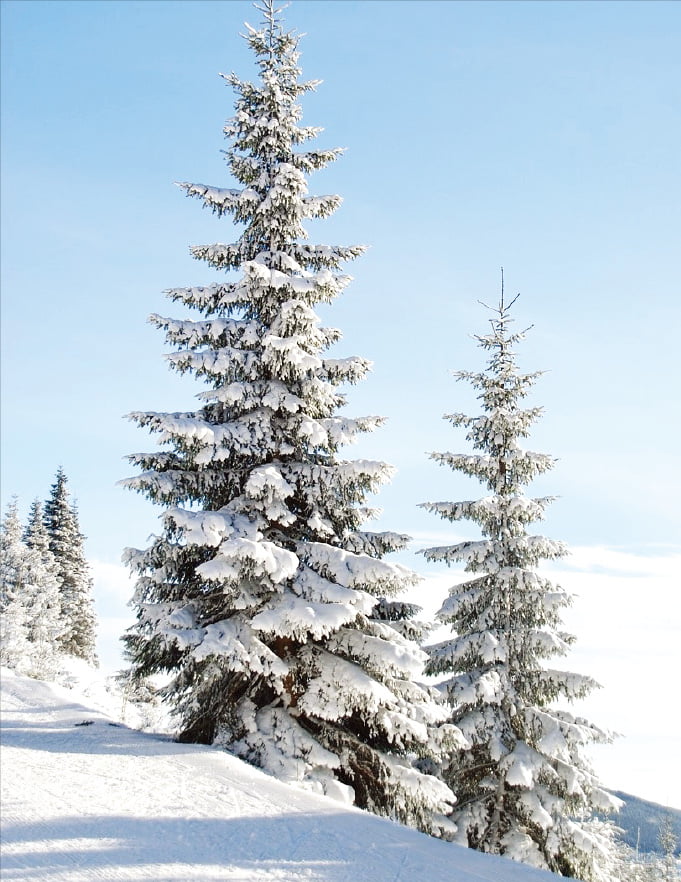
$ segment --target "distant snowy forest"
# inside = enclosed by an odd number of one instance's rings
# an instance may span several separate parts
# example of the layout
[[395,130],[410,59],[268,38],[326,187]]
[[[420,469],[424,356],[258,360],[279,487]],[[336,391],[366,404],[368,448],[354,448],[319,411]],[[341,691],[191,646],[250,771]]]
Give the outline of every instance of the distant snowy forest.
[[32,503],[27,523],[22,527],[18,514],[18,499],[11,502],[3,520],[0,537],[0,588],[1,634],[0,663],[19,672],[48,680],[58,673],[61,655],[82,659],[94,665],[98,664],[95,649],[96,626],[92,592],[92,584],[76,507],[70,500],[67,477],[60,467],[45,506],[37,499]]
[[[121,676],[134,700],[153,695],[172,710],[178,742],[218,746],[284,782],[394,820],[441,839],[586,882],[677,879],[672,826],[661,830],[663,857],[646,860],[621,840],[615,824],[620,801],[601,786],[588,761],[588,746],[609,741],[610,734],[567,708],[598,685],[591,678],[552,666],[576,640],[561,623],[572,596],[537,571],[540,564],[568,553],[563,543],[530,532],[553,498],[528,496],[527,485],[554,465],[552,456],[523,446],[542,410],[523,401],[541,374],[520,372],[515,353],[526,332],[513,329],[513,299],[502,288],[477,339],[485,366],[455,374],[477,392],[479,412],[445,415],[466,440],[466,451],[432,453],[438,463],[479,481],[479,499],[427,502],[424,507],[449,524],[470,520],[479,530],[479,539],[425,549],[425,560],[463,565],[466,579],[452,587],[434,622],[421,620],[419,608],[401,598],[420,575],[385,558],[408,544],[409,536],[366,528],[374,513],[370,498],[392,475],[386,462],[345,459],[342,451],[356,436],[379,428],[381,416],[346,416],[347,387],[360,381],[371,367],[365,357],[328,357],[342,332],[322,325],[314,309],[337,298],[350,280],[343,267],[363,252],[362,246],[310,244],[303,223],[335,212],[341,197],[309,194],[307,176],[339,158],[342,151],[310,146],[320,129],[302,125],[299,100],[318,83],[300,80],[297,35],[286,31],[273,0],[263,0],[261,24],[245,35],[257,65],[257,82],[226,77],[236,96],[235,114],[225,127],[227,161],[235,189],[183,182],[185,194],[241,228],[237,241],[192,247],[194,257],[222,275],[217,282],[168,290],[169,300],[190,310],[194,318],[150,317],[172,347],[169,366],[204,383],[197,410],[182,413],[134,412],[130,418],[157,438],[158,448],[128,457],[138,472],[124,483],[163,508],[163,529],[144,549],[126,549],[125,559],[136,575],[136,623],[124,636],[128,668]],[[69,655],[96,666],[92,588],[78,518],[61,468],[44,507],[36,500],[23,527],[13,502],[2,525],[2,663],[19,673],[51,681]],[[447,639],[432,643],[435,626],[447,626]]]

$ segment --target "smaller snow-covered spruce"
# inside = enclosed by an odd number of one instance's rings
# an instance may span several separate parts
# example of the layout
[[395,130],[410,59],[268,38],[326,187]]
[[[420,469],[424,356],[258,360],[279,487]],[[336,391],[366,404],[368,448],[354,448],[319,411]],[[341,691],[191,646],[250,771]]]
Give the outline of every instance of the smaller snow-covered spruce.
[[600,786],[583,754],[587,744],[609,741],[609,735],[586,720],[554,707],[557,699],[578,699],[597,685],[591,678],[546,666],[546,660],[565,654],[575,638],[561,630],[561,611],[571,603],[571,596],[536,571],[538,563],[565,555],[564,544],[527,532],[528,524],[540,518],[551,499],[526,497],[524,487],[554,464],[552,457],[520,447],[542,408],[522,406],[539,373],[522,373],[517,366],[514,348],[526,334],[510,331],[512,302],[506,305],[503,291],[488,334],[475,337],[489,357],[486,370],[479,372],[460,371],[454,375],[478,390],[483,413],[471,417],[459,412],[445,416],[455,427],[465,428],[473,453],[432,453],[433,460],[480,481],[488,491],[485,497],[471,501],[425,503],[423,507],[450,522],[471,521],[478,525],[484,538],[424,550],[427,561],[463,564],[470,578],[452,588],[437,617],[452,628],[452,637],[429,648],[428,673],[443,677],[441,688],[453,707],[452,719],[472,745],[470,749],[454,751],[443,777],[459,797],[452,816],[458,828],[456,842],[485,852],[496,853],[577,879],[612,882],[612,827],[591,819],[593,811],[612,811],[617,805]]
[[24,586],[26,578],[26,547],[21,538],[21,526],[18,515],[18,502],[14,498],[9,505],[0,530],[0,663],[24,673],[29,650],[28,639],[28,611]]
[[58,640],[61,630],[59,592],[59,583],[54,560],[47,546],[45,533],[41,521],[41,509],[39,501],[32,505],[29,523],[23,536],[17,510],[17,503],[14,499],[10,504],[0,530],[0,574],[1,586],[0,605],[1,621],[0,660],[3,665],[32,676],[48,679],[55,675],[58,656]]
[[408,569],[381,559],[403,546],[407,537],[362,529],[372,512],[366,500],[392,473],[384,462],[341,459],[338,451],[359,433],[373,431],[383,419],[345,417],[343,385],[359,381],[371,366],[363,357],[331,358],[324,353],[342,336],[338,330],[321,326],[314,306],[334,299],[350,281],[341,264],[362,254],[362,246],[309,245],[303,225],[305,219],[326,217],[340,205],[339,196],[309,196],[306,176],[338,158],[340,150],[302,147],[322,130],[300,125],[299,99],[317,83],[299,81],[297,36],[284,30],[271,0],[265,0],[261,28],[248,27],[247,40],[257,60],[259,79],[256,84],[227,76],[237,95],[235,114],[226,126],[228,167],[239,186],[235,189],[188,183],[180,186],[220,217],[227,215],[244,228],[237,242],[192,247],[194,257],[229,275],[220,282],[168,291],[169,297],[201,313],[198,321],[151,316],[176,350],[169,355],[170,366],[206,382],[198,410],[187,413],[136,413],[131,418],[157,435],[167,451],[132,455],[141,473],[125,483],[165,507],[163,531],[146,550],[129,550],[126,557],[139,576],[134,599],[139,620],[125,640],[137,677],[168,671],[173,677],[164,694],[177,714],[181,740],[218,744],[282,779],[295,781],[437,835],[447,830],[453,794],[442,781],[417,769],[417,760],[435,760],[463,740],[434,691],[418,684],[426,657],[412,638],[420,631],[410,608],[397,595],[416,578]]
[[98,664],[95,650],[96,622],[92,592],[93,585],[84,550],[84,537],[80,530],[76,506],[70,502],[70,496],[64,471],[60,466],[44,510],[44,524],[48,539],[49,550],[53,556],[60,587],[60,613],[61,627],[58,642],[59,650],[67,655],[82,659],[91,664]]
[[674,829],[670,813],[666,813],[660,824],[658,835],[658,840],[663,856],[660,862],[660,868],[661,870],[660,879],[666,882],[675,882],[681,878],[680,868],[676,856],[678,841]]
[[31,625],[29,629],[29,639],[35,646],[34,652],[38,653],[46,660],[42,667],[51,671],[56,661],[56,655],[66,626],[62,618],[61,601],[61,590],[62,580],[59,574],[57,562],[49,547],[49,537],[44,522],[43,507],[37,498],[31,505],[23,539],[27,548],[36,555],[45,573],[37,582],[32,602]]

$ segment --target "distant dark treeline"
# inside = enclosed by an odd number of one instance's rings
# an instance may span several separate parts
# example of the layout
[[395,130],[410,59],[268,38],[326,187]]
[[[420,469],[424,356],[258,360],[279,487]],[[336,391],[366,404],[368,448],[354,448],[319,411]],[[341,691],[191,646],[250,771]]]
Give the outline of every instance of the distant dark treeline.
[[638,847],[640,852],[653,852],[661,854],[662,849],[658,838],[662,822],[669,817],[677,842],[675,854],[681,857],[681,811],[644,800],[620,791],[610,791],[625,803],[618,814],[612,817],[617,826],[623,829],[622,839],[632,848]]

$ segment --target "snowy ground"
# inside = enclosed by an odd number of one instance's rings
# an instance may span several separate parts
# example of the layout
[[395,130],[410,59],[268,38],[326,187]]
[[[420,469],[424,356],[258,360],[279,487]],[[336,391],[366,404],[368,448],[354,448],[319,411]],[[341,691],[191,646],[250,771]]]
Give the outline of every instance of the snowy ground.
[[[217,749],[175,743],[167,737],[139,732],[120,724],[104,710],[111,697],[84,682],[72,689],[21,677],[2,670],[2,880],[80,882],[224,880],[228,882],[314,882],[547,882],[558,877],[500,858],[483,855],[427,837],[412,830],[278,782]],[[118,698],[112,714],[121,710]]]

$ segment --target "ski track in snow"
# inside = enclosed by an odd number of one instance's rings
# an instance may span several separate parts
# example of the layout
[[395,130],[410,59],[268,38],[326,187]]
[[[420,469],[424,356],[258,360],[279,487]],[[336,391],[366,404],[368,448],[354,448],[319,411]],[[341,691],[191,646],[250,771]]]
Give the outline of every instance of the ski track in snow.
[[2,879],[8,882],[145,882],[211,882],[446,882],[546,882],[559,877],[499,858],[481,855],[277,781],[216,748],[179,744],[166,737],[137,732],[78,702],[79,695],[65,688],[2,672]]

